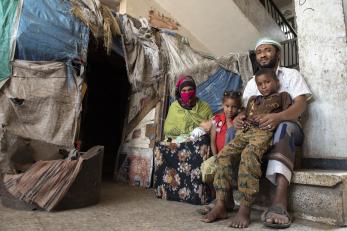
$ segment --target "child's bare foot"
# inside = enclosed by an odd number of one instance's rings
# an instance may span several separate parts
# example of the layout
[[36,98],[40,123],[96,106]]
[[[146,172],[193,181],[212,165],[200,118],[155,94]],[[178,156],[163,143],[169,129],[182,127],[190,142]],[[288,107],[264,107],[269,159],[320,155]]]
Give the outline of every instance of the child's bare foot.
[[246,228],[249,226],[250,222],[250,217],[251,209],[248,207],[241,205],[236,215],[236,216],[231,219],[231,222],[229,226],[235,228]]
[[[208,214],[209,212],[213,210],[213,208],[216,206],[217,200],[216,198],[215,200],[213,200],[210,204],[206,205],[201,208],[200,208],[197,210],[196,210],[199,214],[204,215]],[[226,205],[226,211],[229,212],[233,211],[233,210],[235,206],[235,204],[233,200],[231,201],[227,201],[225,207]]]
[[201,221],[208,223],[210,223],[220,219],[226,219],[228,215],[227,214],[226,207],[224,203],[224,201],[218,200],[217,200],[216,204],[214,207],[209,213],[202,217]]

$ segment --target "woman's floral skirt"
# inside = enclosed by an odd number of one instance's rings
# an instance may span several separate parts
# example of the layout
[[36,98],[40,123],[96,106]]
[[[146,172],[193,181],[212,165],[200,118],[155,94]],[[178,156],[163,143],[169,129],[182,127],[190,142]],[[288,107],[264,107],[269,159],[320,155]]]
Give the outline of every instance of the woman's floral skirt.
[[170,145],[170,143],[160,142],[156,143],[154,153],[155,160],[154,183],[155,192],[157,197],[169,200],[182,201],[194,204],[205,204],[211,201],[211,196],[207,186],[202,181],[201,172],[200,168],[203,161],[209,157],[209,148],[210,140],[208,135],[204,135],[194,142],[187,142],[179,144],[176,146]]

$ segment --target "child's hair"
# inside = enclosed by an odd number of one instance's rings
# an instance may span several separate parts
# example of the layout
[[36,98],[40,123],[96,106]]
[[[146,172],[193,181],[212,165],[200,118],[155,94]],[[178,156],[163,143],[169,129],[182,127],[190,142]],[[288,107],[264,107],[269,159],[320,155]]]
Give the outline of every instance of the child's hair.
[[225,100],[230,99],[235,100],[237,103],[240,108],[242,103],[241,100],[241,96],[242,96],[241,92],[235,91],[225,91],[223,95],[223,102],[224,104]]
[[277,76],[274,70],[270,68],[263,68],[259,70],[255,73],[255,77],[257,77],[261,75],[266,75],[271,76],[274,80],[278,80]]

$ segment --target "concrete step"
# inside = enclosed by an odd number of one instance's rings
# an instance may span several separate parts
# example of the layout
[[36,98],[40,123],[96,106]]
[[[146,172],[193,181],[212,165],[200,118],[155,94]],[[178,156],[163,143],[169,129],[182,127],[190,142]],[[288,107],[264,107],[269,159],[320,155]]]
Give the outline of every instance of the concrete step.
[[[290,189],[289,198],[289,209],[295,218],[300,218],[316,222],[337,226],[347,226],[347,171],[319,170],[298,170],[294,172]],[[274,193],[275,188],[267,179],[262,179],[260,183],[260,192],[256,201],[256,207],[263,209],[271,204],[271,197]]]

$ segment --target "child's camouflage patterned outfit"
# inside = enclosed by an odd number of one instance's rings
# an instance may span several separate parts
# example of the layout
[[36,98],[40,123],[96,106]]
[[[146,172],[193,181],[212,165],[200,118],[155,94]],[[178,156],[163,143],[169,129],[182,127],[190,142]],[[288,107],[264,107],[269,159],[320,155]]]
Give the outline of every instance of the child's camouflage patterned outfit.
[[259,179],[261,175],[261,160],[264,153],[269,149],[273,133],[272,131],[262,130],[258,128],[256,124],[252,120],[253,117],[260,114],[276,113],[285,110],[290,106],[292,101],[289,94],[286,91],[281,93],[276,93],[269,96],[254,96],[249,99],[246,111],[247,121],[249,121],[248,126],[242,131],[237,131],[236,136],[229,144],[225,145],[223,149],[218,154],[217,161],[217,169],[215,174],[213,183],[216,191],[216,198],[224,201],[228,199],[227,195],[230,191],[231,187],[231,175],[230,171],[232,162],[237,160],[240,154],[241,156],[238,175],[238,189],[242,196],[240,204],[246,206],[250,206],[254,200],[254,196],[259,190]]

